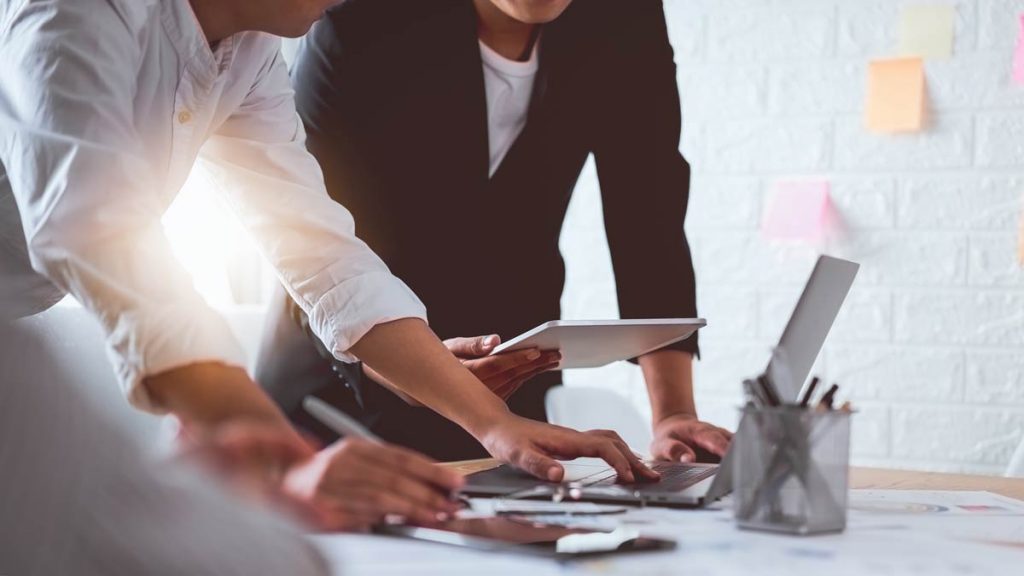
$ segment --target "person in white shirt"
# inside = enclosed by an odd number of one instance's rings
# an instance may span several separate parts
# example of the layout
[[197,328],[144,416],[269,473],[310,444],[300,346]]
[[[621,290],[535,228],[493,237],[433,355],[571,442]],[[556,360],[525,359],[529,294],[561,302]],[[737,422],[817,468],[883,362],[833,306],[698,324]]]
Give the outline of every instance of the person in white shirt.
[[[350,213],[327,197],[318,163],[307,153],[277,35],[300,36],[335,0],[25,0],[0,2],[0,60],[5,63],[0,99],[0,299],[24,315],[41,311],[68,292],[97,316],[106,332],[115,369],[132,404],[148,410],[172,413],[191,427],[212,427],[242,418],[277,425],[284,434],[297,434],[277,408],[244,371],[239,347],[222,319],[208,308],[175,260],[159,221],[195,163],[202,164],[309,319],[313,330],[335,357],[361,360],[403,392],[463,427],[499,458],[547,479],[560,480],[564,471],[553,457],[598,456],[608,461],[625,481],[656,477],[615,434],[578,432],[518,417],[448,351],[427,326],[424,306],[355,235]],[[441,493],[458,487],[462,479],[398,448],[359,449],[359,443],[342,441],[287,469],[283,485],[291,492],[336,511],[334,525],[348,527],[392,513],[427,519],[453,511]],[[388,498],[345,489],[356,477],[394,471]]]

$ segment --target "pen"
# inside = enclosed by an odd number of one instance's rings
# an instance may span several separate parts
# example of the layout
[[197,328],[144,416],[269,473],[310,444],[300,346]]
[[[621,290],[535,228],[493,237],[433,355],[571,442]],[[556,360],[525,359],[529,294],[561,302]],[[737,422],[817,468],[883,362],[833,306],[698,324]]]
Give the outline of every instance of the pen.
[[773,406],[779,406],[781,402],[777,393],[773,386],[766,376],[764,374],[757,376],[757,383],[760,385],[768,405]]
[[838,389],[838,384],[833,384],[824,395],[823,395],[818,404],[819,407],[823,407],[827,410],[831,410],[833,407],[834,397]]
[[320,423],[342,436],[360,438],[382,444],[382,440],[354,419],[314,396],[306,396],[303,401],[303,408]]
[[808,406],[810,400],[820,380],[816,375],[811,381],[808,386],[804,393],[802,398],[799,403],[802,408]]
[[[377,443],[384,443],[381,439],[357,421],[318,398],[314,396],[306,396],[303,401],[303,408],[320,423],[342,436],[354,438],[360,438]],[[459,492],[454,491],[447,495],[449,500],[462,503],[466,508],[472,508],[472,503]]]
[[756,385],[753,380],[747,379],[743,381],[744,389],[749,401],[757,407],[762,407],[768,404],[758,390]]

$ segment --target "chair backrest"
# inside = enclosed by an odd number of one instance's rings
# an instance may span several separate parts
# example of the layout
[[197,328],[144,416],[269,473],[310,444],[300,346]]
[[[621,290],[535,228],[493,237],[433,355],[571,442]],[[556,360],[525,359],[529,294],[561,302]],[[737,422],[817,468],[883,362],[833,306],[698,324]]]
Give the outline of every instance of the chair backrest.
[[[58,365],[64,373],[76,375],[75,382],[88,400],[125,427],[142,445],[154,445],[161,436],[162,419],[139,411],[129,406],[120,389],[112,367],[108,359],[103,331],[97,321],[85,310],[77,306],[58,305],[40,314],[17,321],[18,325],[36,337],[35,341],[42,344],[29,347],[10,345],[0,347],[0,368],[0,376],[9,369],[17,369],[21,374],[32,373],[33,366]],[[39,370],[40,374],[54,371]]]
[[590,387],[566,386],[555,386],[548,391],[545,402],[548,418],[551,423],[580,430],[607,429],[616,431],[634,451],[647,454],[652,437],[649,423],[624,396],[608,390]]

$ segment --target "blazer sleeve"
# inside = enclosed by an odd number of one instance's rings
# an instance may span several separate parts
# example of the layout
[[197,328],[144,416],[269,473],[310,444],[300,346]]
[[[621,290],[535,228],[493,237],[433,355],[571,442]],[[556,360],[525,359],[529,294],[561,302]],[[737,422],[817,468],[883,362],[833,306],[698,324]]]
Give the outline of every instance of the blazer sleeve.
[[[595,136],[594,152],[601,189],[605,224],[616,282],[620,313],[625,318],[697,317],[695,272],[684,226],[689,193],[690,167],[679,150],[681,115],[674,61],[661,2],[642,0],[618,16],[625,16],[613,28],[601,57],[608,81],[602,85],[598,132]],[[699,355],[698,339],[695,335],[670,347]]]

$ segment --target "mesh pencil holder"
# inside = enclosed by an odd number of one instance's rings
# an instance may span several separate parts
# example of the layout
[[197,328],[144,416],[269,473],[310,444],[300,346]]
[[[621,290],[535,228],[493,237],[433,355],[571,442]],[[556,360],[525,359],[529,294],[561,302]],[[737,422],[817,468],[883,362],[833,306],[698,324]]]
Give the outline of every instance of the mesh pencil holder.
[[734,442],[736,453],[733,475],[734,516],[741,528],[764,530],[804,535],[845,530],[846,523],[851,411],[814,411],[791,405],[774,407],[746,407]]

